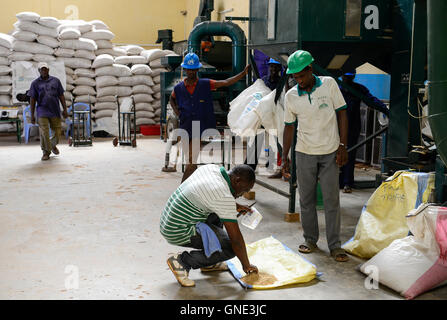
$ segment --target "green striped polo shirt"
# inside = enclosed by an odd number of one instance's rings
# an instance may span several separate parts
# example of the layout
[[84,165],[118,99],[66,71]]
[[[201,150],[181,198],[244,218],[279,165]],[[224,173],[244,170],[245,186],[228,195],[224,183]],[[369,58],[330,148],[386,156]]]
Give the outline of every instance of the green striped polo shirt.
[[161,216],[160,223],[160,231],[162,235],[170,244],[177,245],[183,245],[189,243],[192,236],[196,235],[196,229],[195,227],[198,222],[205,222],[210,213],[216,213],[222,221],[237,222],[237,217],[236,204],[229,176],[224,168],[213,164],[200,166],[187,180],[185,180],[169,198]]

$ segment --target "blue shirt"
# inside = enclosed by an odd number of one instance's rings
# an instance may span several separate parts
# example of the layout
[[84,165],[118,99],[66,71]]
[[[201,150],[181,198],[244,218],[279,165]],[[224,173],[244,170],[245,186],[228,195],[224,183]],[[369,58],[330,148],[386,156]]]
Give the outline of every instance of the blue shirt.
[[65,92],[59,79],[50,75],[49,78],[45,80],[40,77],[33,81],[30,88],[28,95],[36,100],[36,110],[37,118],[44,117],[61,117],[60,108],[60,102],[59,97]]

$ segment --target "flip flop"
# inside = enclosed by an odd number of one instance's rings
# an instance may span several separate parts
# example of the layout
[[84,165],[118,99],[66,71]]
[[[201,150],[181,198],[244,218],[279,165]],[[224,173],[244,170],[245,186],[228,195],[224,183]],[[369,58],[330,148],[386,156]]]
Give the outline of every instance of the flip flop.
[[346,255],[346,251],[341,248],[337,248],[332,250],[331,251],[331,256],[336,260],[334,261],[341,262],[345,262],[349,260],[349,258],[347,254]]
[[309,242],[306,242],[298,246],[298,251],[302,253],[310,253],[314,251],[318,248],[317,245]]

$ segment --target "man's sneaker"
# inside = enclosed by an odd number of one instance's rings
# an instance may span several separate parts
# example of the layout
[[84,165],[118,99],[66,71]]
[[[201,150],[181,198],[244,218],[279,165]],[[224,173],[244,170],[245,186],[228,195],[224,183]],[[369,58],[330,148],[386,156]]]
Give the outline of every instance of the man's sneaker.
[[57,147],[55,145],[52,149],[53,154],[58,155],[60,153]]
[[49,154],[45,153],[44,153],[41,159],[43,161],[49,160]]
[[201,269],[202,272],[222,271],[226,271],[229,270],[228,266],[226,262],[220,262],[214,265],[202,268]]
[[195,286],[195,282],[192,280],[188,278],[189,274],[189,272],[180,264],[179,259],[179,254],[169,257],[167,263],[180,285],[186,287],[191,287]]

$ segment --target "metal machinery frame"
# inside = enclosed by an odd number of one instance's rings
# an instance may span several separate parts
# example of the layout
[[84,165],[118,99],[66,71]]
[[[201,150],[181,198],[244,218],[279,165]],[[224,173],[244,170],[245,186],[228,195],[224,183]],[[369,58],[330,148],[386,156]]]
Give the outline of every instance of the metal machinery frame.
[[[71,124],[70,122],[71,129],[70,131],[71,135],[68,140],[69,146],[77,147],[82,146],[92,146],[92,132],[91,115],[92,109],[90,104],[80,103],[74,103],[71,107]],[[75,106],[76,104],[86,107],[88,106],[88,110],[76,110]]]
[[[118,105],[118,137],[113,138],[113,145],[115,146],[119,145],[136,147],[136,109],[135,111],[133,96],[131,96],[132,102],[132,111],[121,111],[119,102]],[[133,128],[133,139],[132,136],[132,126]]]

